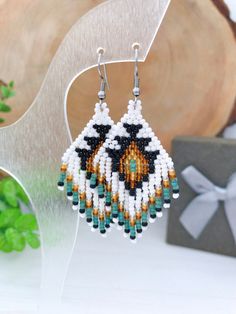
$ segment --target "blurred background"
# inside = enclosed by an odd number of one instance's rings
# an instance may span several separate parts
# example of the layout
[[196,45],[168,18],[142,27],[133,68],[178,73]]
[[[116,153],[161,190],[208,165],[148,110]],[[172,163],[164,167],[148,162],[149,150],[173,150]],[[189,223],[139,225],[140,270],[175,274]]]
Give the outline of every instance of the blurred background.
[[[162,313],[195,313],[234,314],[236,309],[236,252],[235,243],[229,226],[226,222],[220,229],[214,228],[200,240],[190,240],[179,225],[172,234],[177,217],[170,219],[167,236],[167,212],[162,220],[150,228],[136,248],[120,242],[120,235],[116,231],[106,243],[90,232],[86,225],[82,224],[64,291],[64,303],[83,313]],[[205,146],[213,147],[209,154],[217,160],[217,152],[230,150],[227,158],[235,161],[236,145],[236,0],[172,0],[146,61],[139,66],[143,114],[168,151],[172,151],[175,159],[180,160],[179,145],[190,147],[188,143],[204,136],[208,142],[196,149],[205,155]],[[18,120],[31,105],[39,90],[54,55],[61,42],[73,24],[88,11],[104,1],[98,0],[20,0],[1,0],[0,8],[0,127],[8,126]],[[35,309],[40,286],[41,256],[37,224],[27,196],[16,181],[10,178],[8,173],[1,171],[0,179],[0,313],[32,313]],[[68,121],[73,139],[81,131],[93,113],[99,87],[97,68],[84,73],[75,80],[70,89],[67,100]],[[126,111],[128,100],[132,97],[133,63],[116,63],[107,66],[110,89],[106,95],[112,117],[116,123]],[[207,175],[216,184],[226,186],[229,174],[236,172],[236,163],[232,162],[226,170],[227,176],[220,182],[224,168],[216,161],[215,165]],[[114,265],[115,271],[106,276],[94,268],[95,255],[97,265]],[[176,212],[183,210],[194,196],[187,187],[182,198],[186,201],[177,205]],[[135,263],[134,272],[131,277],[124,275],[124,262],[129,270]],[[222,220],[228,221],[222,204],[222,215],[213,225],[218,227]],[[200,249],[199,251],[167,245],[166,236],[169,243]],[[182,136],[176,146],[172,148],[172,140],[178,136]],[[198,161],[193,157],[187,162],[198,167]],[[208,171],[209,159],[201,169]],[[104,294],[109,300],[104,308]],[[179,174],[187,164],[177,168]],[[223,239],[220,245],[217,236]],[[214,144],[219,148],[216,153]]]

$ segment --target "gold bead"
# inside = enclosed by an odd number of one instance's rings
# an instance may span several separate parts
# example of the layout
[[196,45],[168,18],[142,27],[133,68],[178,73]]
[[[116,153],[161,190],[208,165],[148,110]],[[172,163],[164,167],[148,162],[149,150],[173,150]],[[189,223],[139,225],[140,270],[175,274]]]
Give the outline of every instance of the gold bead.
[[125,211],[124,210],[123,204],[121,203],[119,203],[118,207],[118,211],[121,212]]
[[174,169],[171,169],[169,172],[169,177],[172,179],[176,178],[176,173]]
[[103,176],[99,176],[98,179],[99,183],[102,184],[104,180],[104,177]]
[[124,217],[126,220],[129,219],[129,212],[127,211],[124,212]]
[[91,208],[92,206],[92,200],[86,200],[86,206],[87,208]]
[[113,194],[112,197],[112,201],[114,202],[118,202],[118,194]]
[[163,189],[159,188],[158,189],[157,188],[155,193],[157,197],[161,197],[162,195],[162,190]]
[[130,226],[135,226],[135,222],[136,223],[134,218],[131,218],[130,221]]
[[72,190],[74,192],[78,192],[78,185],[73,185]]
[[98,209],[96,208],[93,209],[93,214],[94,216],[98,216]]
[[67,181],[70,182],[73,180],[73,176],[72,175],[68,175],[67,177]]
[[141,212],[139,211],[137,212],[136,213],[136,219],[139,220],[141,219]]
[[164,179],[166,180],[163,180],[163,185],[165,188],[169,188],[170,187],[170,183],[168,179]]
[[106,190],[107,192],[111,192],[111,185],[110,184],[106,184]]
[[142,204],[142,210],[143,212],[147,212],[148,210],[148,205],[146,204]]
[[80,194],[80,200],[85,200],[86,198],[86,194],[87,193],[83,192],[81,193]]
[[104,213],[100,213],[99,215],[99,219],[102,220],[104,220]]
[[66,164],[62,164],[60,170],[64,172],[67,170],[67,165]]
[[154,204],[155,202],[155,198],[154,197],[150,197],[149,200],[150,204]]

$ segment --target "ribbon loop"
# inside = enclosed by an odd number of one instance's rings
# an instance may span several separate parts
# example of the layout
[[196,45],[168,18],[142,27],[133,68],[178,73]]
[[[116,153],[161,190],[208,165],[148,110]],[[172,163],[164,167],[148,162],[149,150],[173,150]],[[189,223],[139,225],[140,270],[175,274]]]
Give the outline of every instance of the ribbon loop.
[[184,210],[180,217],[180,222],[192,237],[196,239],[199,237],[217,210],[218,209],[219,201],[224,201],[225,211],[229,225],[236,244],[236,172],[230,178],[226,188],[222,188],[215,185],[208,179],[198,170],[192,165],[184,169],[181,174],[184,179],[189,186],[198,194],[188,205]]

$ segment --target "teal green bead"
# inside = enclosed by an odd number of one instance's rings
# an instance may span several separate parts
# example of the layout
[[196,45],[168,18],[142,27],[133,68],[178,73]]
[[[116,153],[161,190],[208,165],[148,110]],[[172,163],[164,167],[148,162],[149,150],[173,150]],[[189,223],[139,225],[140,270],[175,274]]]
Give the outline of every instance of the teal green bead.
[[163,188],[163,195],[164,199],[170,199],[170,189],[168,188]]
[[128,230],[130,229],[130,224],[128,219],[125,219],[124,224],[125,229]]
[[149,206],[149,210],[151,215],[156,213],[155,206],[155,204],[150,204]]
[[136,233],[135,226],[130,226],[130,237],[136,237]]
[[177,178],[175,178],[171,180],[171,184],[173,189],[179,189],[179,186]]
[[142,222],[147,222],[147,212],[142,212]]
[[106,203],[111,203],[111,192],[107,192],[106,195]]
[[106,225],[110,225],[110,217],[106,216],[105,219],[105,223]]
[[74,202],[78,202],[78,192],[77,191],[75,192],[74,190],[73,195],[73,200]]
[[103,195],[104,193],[104,185],[103,184],[99,184],[98,187],[98,195]]
[[131,161],[130,159],[130,172],[136,172],[136,162],[133,158]]
[[158,208],[162,208],[163,203],[162,198],[158,197],[157,197],[155,199],[155,207]]
[[98,221],[98,216],[93,215],[93,224],[94,226],[98,226],[99,220]]
[[99,227],[100,231],[106,230],[105,229],[105,224],[104,220],[100,220]]
[[139,220],[136,220],[136,228],[137,230],[141,230],[142,228],[141,224],[141,220],[137,219]]
[[84,200],[80,200],[80,209],[84,209],[83,210],[85,209],[86,201]]
[[117,202],[113,202],[112,205],[112,214],[115,215],[113,214],[118,215],[118,203]]
[[124,222],[124,213],[123,212],[119,212],[118,214],[118,218],[119,222]]
[[92,173],[90,178],[90,182],[95,182],[96,183],[97,176],[96,173]]
[[92,209],[93,208],[90,207],[86,208],[86,218],[92,218]]
[[72,182],[67,182],[67,192],[72,192]]
[[59,178],[59,182],[64,182],[66,178],[66,173],[65,172],[61,172]]

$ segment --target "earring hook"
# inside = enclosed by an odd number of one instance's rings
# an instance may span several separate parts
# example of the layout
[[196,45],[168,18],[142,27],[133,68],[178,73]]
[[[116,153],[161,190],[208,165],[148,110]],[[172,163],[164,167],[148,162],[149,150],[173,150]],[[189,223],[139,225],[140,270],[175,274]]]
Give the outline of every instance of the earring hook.
[[[105,63],[101,64],[102,55],[103,55],[105,51],[104,50],[103,48],[99,48],[97,49],[98,57],[97,67],[98,69],[98,73],[101,80],[100,91],[98,92],[98,96],[100,100],[100,103],[105,99],[106,95],[105,91],[106,85],[109,91],[109,88],[108,80],[107,76],[106,67]],[[101,67],[103,64],[103,74]]]
[[140,47],[140,45],[139,43],[135,43],[132,45],[132,49],[133,47],[135,53],[134,66],[134,83],[133,94],[135,98],[135,102],[136,101],[138,96],[140,96],[139,80],[138,65],[138,51]]

